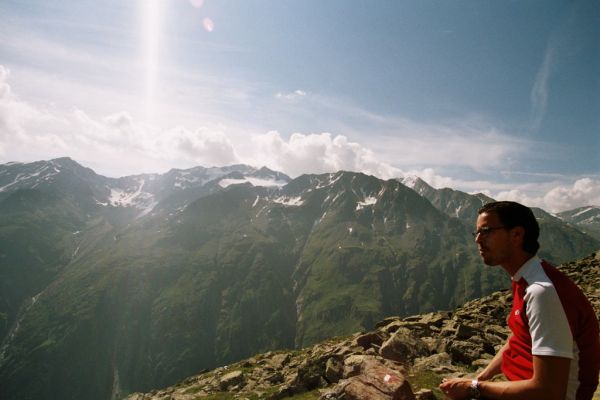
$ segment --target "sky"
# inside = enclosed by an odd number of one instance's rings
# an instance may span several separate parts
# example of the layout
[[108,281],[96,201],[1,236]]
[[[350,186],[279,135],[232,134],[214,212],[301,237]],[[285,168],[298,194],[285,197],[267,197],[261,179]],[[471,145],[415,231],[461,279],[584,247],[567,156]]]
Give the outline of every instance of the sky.
[[210,167],[242,163],[281,171],[291,176],[345,170],[362,172],[386,179],[417,175],[436,188],[446,187],[520,202],[555,212],[600,203],[600,3],[595,0],[293,0],[0,0],[0,162],[29,162],[67,156],[105,176],[117,177],[142,173],[163,173],[172,168]]

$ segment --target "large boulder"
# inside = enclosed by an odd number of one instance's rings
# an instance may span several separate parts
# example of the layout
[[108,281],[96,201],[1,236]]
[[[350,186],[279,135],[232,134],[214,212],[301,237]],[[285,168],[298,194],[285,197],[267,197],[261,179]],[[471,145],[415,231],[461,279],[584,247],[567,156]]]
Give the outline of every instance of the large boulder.
[[243,375],[242,371],[238,370],[231,372],[224,375],[220,378],[220,389],[225,390],[231,387],[236,386],[243,382]]
[[401,327],[385,342],[382,345],[379,354],[384,358],[406,364],[418,357],[424,356],[430,354],[427,345],[417,337],[415,337],[410,329]]
[[341,381],[330,391],[321,396],[322,400],[331,400],[335,399],[354,400],[364,399],[377,400],[414,400],[416,399],[401,367],[392,368],[386,361],[372,355],[363,357],[357,374]]

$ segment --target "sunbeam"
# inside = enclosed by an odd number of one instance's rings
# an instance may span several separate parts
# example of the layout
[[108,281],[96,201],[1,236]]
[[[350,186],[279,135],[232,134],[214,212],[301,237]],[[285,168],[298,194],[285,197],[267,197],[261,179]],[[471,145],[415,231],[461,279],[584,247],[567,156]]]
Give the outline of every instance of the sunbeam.
[[162,7],[163,0],[141,0],[141,5],[143,16],[142,34],[143,46],[143,68],[145,72],[144,87],[145,91],[144,106],[147,121],[151,121],[156,117],[157,103],[157,92],[159,69],[159,57],[160,39]]

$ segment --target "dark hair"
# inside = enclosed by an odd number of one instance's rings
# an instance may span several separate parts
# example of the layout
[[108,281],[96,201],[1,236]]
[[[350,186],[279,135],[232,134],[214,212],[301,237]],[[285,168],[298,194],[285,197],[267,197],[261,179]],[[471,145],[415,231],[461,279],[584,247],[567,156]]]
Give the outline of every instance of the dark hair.
[[523,227],[525,231],[523,243],[523,250],[531,254],[536,254],[540,246],[538,242],[539,232],[539,226],[535,217],[531,209],[521,204],[510,201],[500,201],[486,204],[478,210],[478,214],[487,213],[495,213],[498,217],[501,223],[505,228],[510,229],[519,226]]

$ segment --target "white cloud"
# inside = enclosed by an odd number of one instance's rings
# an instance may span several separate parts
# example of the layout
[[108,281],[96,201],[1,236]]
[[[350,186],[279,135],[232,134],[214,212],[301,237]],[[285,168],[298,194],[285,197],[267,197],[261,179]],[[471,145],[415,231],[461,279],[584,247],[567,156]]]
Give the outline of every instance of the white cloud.
[[[538,207],[551,212],[558,212],[591,205],[600,205],[600,179],[586,177],[578,179],[572,184],[565,181],[569,178],[563,177],[559,180],[547,181],[538,183],[496,182],[481,180],[469,180],[459,179],[442,175],[432,168],[414,169],[402,172],[404,176],[418,176],[434,188],[450,188],[473,194],[482,193],[497,200],[503,200],[516,201],[530,207]],[[548,176],[556,177],[555,173]]]
[[[369,148],[376,153],[382,161],[399,168],[461,166],[484,172],[492,168],[497,169],[506,168],[540,145],[532,140],[511,135],[492,123],[484,116],[474,114],[451,120],[439,121],[415,120],[395,115],[384,115],[371,112],[345,101],[312,93],[303,104],[304,109],[310,111],[309,118],[319,115],[319,120],[336,132],[343,132],[351,141],[355,138],[368,141]],[[299,110],[294,110],[296,116]]]
[[408,120],[398,120],[388,122],[393,124],[387,136],[375,136],[370,139],[375,151],[390,163],[401,168],[415,166],[428,167],[466,167],[478,171],[483,172],[509,165],[526,154],[533,145],[532,141],[527,141],[507,135],[488,125],[466,121],[450,123],[446,125],[429,123],[420,123]]
[[341,170],[359,171],[386,179],[401,175],[401,171],[388,164],[379,161],[371,150],[357,143],[348,141],[345,136],[339,135],[332,137],[331,133],[309,134],[293,133],[288,141],[284,140],[278,132],[272,131],[262,135],[257,136],[254,140],[261,158],[272,168],[281,170],[293,176],[305,173],[318,173],[333,172]]
[[69,156],[85,164],[93,165],[101,173],[116,176],[145,172],[153,172],[173,167],[188,167],[196,165],[222,165],[239,161],[232,145],[225,133],[204,128],[193,131],[182,128],[163,130],[136,120],[127,112],[117,112],[102,118],[94,118],[81,109],[66,111],[44,108],[30,104],[19,99],[13,94],[7,81],[11,73],[5,67],[0,66],[0,156],[3,161],[30,161],[65,156]]
[[[486,171],[509,164],[511,157],[519,158],[519,151],[527,152],[529,142],[513,139],[483,124],[466,123],[447,126],[418,123],[402,119],[388,120],[379,117],[379,124],[398,130],[398,137],[384,136],[370,137],[368,145],[351,140],[347,136],[328,133],[295,133],[285,140],[276,130],[265,133],[251,129],[215,124],[194,129],[183,126],[164,128],[147,124],[124,111],[110,113],[103,117],[95,117],[82,109],[60,110],[48,105],[36,105],[20,99],[9,84],[11,72],[0,64],[0,161],[29,161],[69,156],[105,175],[120,176],[145,172],[161,172],[173,167],[186,168],[198,165],[225,165],[242,162],[257,166],[265,165],[293,176],[305,173],[321,173],[342,170],[359,171],[386,179],[411,175],[419,176],[435,188],[448,187],[469,192],[483,192],[496,199],[510,199],[551,211],[560,211],[586,205],[600,204],[600,180],[585,176],[573,183],[552,175],[542,183],[495,182],[484,180],[470,180],[447,176],[442,172],[447,166]],[[545,177],[537,176],[537,182]]]
[[0,66],[0,99],[9,98],[11,95],[11,90],[9,85],[8,82],[9,73],[10,73],[8,69],[1,65]]
[[187,155],[188,160],[207,165],[225,165],[235,163],[239,161],[235,150],[230,140],[224,132],[210,130],[206,128],[200,128],[193,132],[182,127],[178,127],[169,131],[166,135],[172,143],[181,155]]
[[555,49],[549,46],[546,50],[543,63],[538,71],[530,96],[532,107],[531,125],[530,129],[534,132],[537,132],[540,128],[546,113],[547,104],[549,93],[549,80],[551,76]]
[[[44,110],[40,110],[21,100],[13,93],[8,82],[10,75],[10,71],[6,68],[0,65],[0,90],[2,94],[0,97],[0,154],[6,157],[14,157],[13,152],[9,155],[6,149],[21,145],[34,150],[37,143],[56,147],[60,147],[64,145],[64,141],[52,134],[51,130],[60,127],[64,127],[63,121],[59,118]],[[38,140],[32,140],[32,136],[37,136]]]
[[[495,194],[490,192],[485,193],[497,200],[502,201],[515,201],[525,205],[529,207],[539,207],[544,209],[548,209],[544,205],[543,196],[534,196],[530,195],[523,191],[518,189],[511,189],[498,192]],[[547,210],[550,211],[556,211],[554,210]]]
[[589,205],[600,205],[600,180],[588,178],[578,179],[573,185],[565,185],[556,187],[548,192],[544,197],[544,202],[550,210],[559,211]]
[[307,96],[306,92],[302,90],[295,90],[295,91],[288,93],[283,93],[279,92],[275,94],[275,98],[286,100],[290,100],[288,101],[294,100]]
[[557,182],[557,181],[538,184],[514,184],[512,189],[498,191],[489,195],[499,200],[510,200],[519,202],[532,207],[539,207],[551,212],[558,212],[590,205],[600,205],[600,180],[592,178],[586,177],[577,180],[573,183]]

